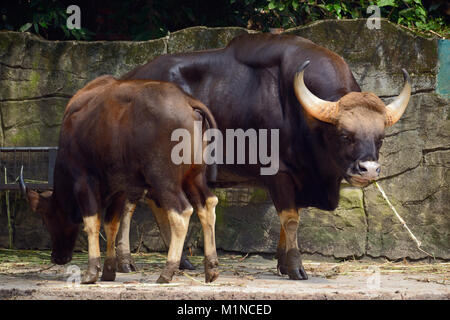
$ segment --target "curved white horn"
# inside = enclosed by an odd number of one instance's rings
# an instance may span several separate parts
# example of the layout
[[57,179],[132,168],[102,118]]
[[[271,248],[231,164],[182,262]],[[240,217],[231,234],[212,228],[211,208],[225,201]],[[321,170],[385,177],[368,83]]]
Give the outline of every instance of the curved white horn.
[[411,88],[410,79],[409,75],[405,69],[402,69],[403,74],[405,83],[403,88],[401,92],[397,98],[393,102],[386,106],[386,120],[385,122],[386,126],[390,126],[396,123],[400,119],[404,112],[408,104],[411,94]]
[[20,189],[22,193],[23,196],[26,196],[27,192],[27,188],[25,182],[24,183],[23,172],[23,166],[21,166],[21,168],[19,178],[19,183]]
[[294,78],[294,89],[296,96],[300,103],[303,107],[310,115],[319,120],[330,123],[335,123],[338,112],[338,102],[332,102],[320,99],[311,92],[305,85],[303,77],[304,73],[304,69],[309,65],[310,61],[308,60],[301,65]]

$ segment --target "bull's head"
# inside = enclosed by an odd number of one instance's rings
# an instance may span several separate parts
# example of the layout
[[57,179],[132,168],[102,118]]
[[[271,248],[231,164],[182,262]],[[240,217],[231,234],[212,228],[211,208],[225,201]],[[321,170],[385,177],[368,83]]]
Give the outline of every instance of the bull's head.
[[51,191],[46,191],[39,193],[28,188],[25,183],[23,177],[23,166],[20,173],[19,182],[22,193],[25,197],[32,211],[40,214],[46,227],[50,234],[52,243],[52,249],[51,260],[52,262],[60,265],[65,264],[71,261],[73,251],[78,233],[78,225],[71,222],[69,220],[58,207]]
[[399,120],[406,109],[411,93],[411,87],[408,73],[403,69],[405,83],[402,92],[393,102],[386,106],[375,94],[367,92],[350,92],[336,102],[325,101],[314,95],[306,86],[303,79],[304,70],[310,62],[306,61],[300,68],[294,79],[294,89],[298,100],[309,115],[321,121],[332,124],[332,126],[327,126],[323,136],[326,147],[333,155],[330,160],[340,170],[343,177],[351,184],[357,186],[365,186],[371,181],[377,179],[380,173],[380,166],[378,162],[379,152],[384,136],[384,128],[390,126]]

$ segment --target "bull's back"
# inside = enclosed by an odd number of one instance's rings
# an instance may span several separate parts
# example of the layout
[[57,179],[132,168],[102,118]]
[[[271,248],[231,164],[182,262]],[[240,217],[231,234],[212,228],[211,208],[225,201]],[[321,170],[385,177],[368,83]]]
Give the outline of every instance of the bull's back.
[[[312,60],[305,74],[305,83],[315,95],[325,100],[335,101],[350,91],[361,91],[345,61],[335,53],[306,39],[291,35],[249,34],[239,36],[232,40],[226,48],[188,53],[163,55],[131,71],[121,78],[126,79],[153,79],[174,82],[187,92],[208,106],[215,116],[220,129],[237,127],[244,128],[254,127],[256,123],[251,123],[252,119],[261,118],[261,114],[266,114],[265,123],[258,123],[263,126],[281,125],[283,113],[281,102],[295,96],[293,89],[293,79],[298,68],[305,60]],[[293,107],[297,109],[301,106],[296,103]]]

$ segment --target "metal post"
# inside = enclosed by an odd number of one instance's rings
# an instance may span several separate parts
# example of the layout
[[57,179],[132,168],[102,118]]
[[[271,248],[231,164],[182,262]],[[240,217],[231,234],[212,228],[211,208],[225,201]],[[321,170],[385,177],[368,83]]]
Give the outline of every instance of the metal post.
[[53,181],[54,169],[56,160],[57,150],[55,149],[50,149],[48,153],[49,160],[48,165],[48,183],[51,188],[53,188]]

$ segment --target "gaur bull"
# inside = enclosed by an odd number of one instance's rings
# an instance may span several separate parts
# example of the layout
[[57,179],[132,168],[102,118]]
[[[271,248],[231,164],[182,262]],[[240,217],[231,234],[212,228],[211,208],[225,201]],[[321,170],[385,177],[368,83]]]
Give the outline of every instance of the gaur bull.
[[[384,136],[384,130],[398,121],[404,112],[410,98],[411,88],[407,72],[403,70],[405,85],[399,96],[386,106],[374,93],[362,92],[346,62],[337,54],[306,39],[291,35],[249,34],[236,37],[223,49],[187,53],[163,55],[129,72],[121,79],[151,79],[174,82],[189,94],[206,104],[213,114],[221,131],[228,129],[269,129],[278,128],[280,132],[280,147],[279,172],[274,175],[263,176],[259,174],[261,165],[218,165],[218,177],[216,181],[208,181],[211,187],[254,186],[266,188],[270,193],[281,222],[281,227],[277,253],[279,273],[289,275],[290,279],[308,279],[302,265],[297,240],[300,209],[311,206],[326,210],[333,210],[338,206],[340,184],[343,178],[355,186],[365,186],[380,175],[379,152]],[[164,239],[168,242],[169,235],[166,221],[162,217],[158,221]],[[129,236],[125,230],[121,236],[125,239]],[[131,213],[125,216],[130,219]]]
[[[205,105],[184,93],[177,85],[164,82],[144,80],[117,80],[111,76],[103,76],[92,81],[76,93],[69,102],[63,117],[54,174],[54,189],[40,194],[27,188],[21,173],[20,184],[32,210],[40,213],[51,236],[52,246],[51,261],[59,265],[70,262],[81,221],[88,236],[89,255],[88,268],[82,279],[82,283],[95,283],[99,277],[100,263],[99,235],[102,211],[105,210],[104,227],[107,238],[107,251],[101,280],[115,281],[116,271],[116,256],[115,241],[122,215],[134,209],[136,203],[146,192],[146,198],[153,210],[166,219],[170,228],[170,241],[167,263],[158,280],[159,283],[169,282],[178,268],[191,214],[196,209],[203,228],[205,239],[205,277],[207,282],[214,281],[218,276],[214,229],[215,221],[215,209],[218,199],[206,186],[206,165],[191,163],[174,164],[171,159],[171,151],[176,142],[170,140],[174,130],[182,128],[194,135],[195,121],[202,121],[203,126],[199,129],[216,128],[215,120]],[[126,257],[130,252],[119,246],[117,257]]]

